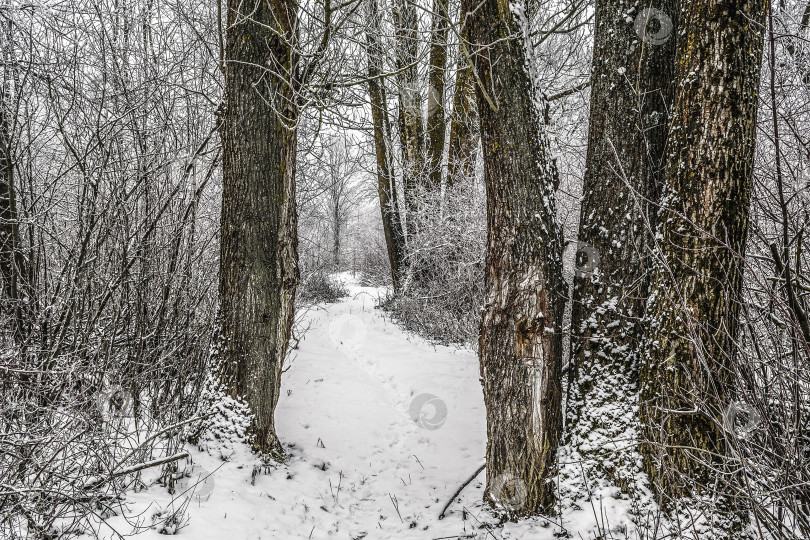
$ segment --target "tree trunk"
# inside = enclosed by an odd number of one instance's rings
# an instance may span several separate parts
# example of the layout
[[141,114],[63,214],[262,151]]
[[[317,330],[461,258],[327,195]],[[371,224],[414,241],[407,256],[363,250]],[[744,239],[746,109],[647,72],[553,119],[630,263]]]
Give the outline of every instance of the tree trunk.
[[390,132],[386,127],[388,111],[384,82],[382,78],[382,53],[379,42],[380,34],[378,19],[378,12],[376,0],[368,0],[367,52],[368,56],[368,86],[373,123],[378,185],[378,193],[394,291],[399,293],[401,272],[404,268],[405,248],[405,240],[400,218],[395,181],[391,164],[390,145]]
[[[679,0],[661,0],[646,9],[634,12],[635,0],[597,0],[595,10],[595,39],[591,78],[592,82],[588,144],[578,239],[572,310],[572,345],[569,405],[567,409],[568,441],[583,463],[588,481],[594,483],[604,479],[626,491],[637,476],[638,455],[626,442],[638,438],[638,426],[633,422],[637,400],[638,361],[642,331],[641,320],[646,302],[649,263],[648,250],[657,190],[662,175],[675,62],[674,20],[679,12]],[[635,13],[634,19],[628,19],[627,13]]]
[[[475,79],[468,61],[469,47],[459,44],[458,65],[456,77],[454,99],[450,129],[447,184],[451,186],[456,182],[473,177],[475,170],[475,155],[479,139],[478,126],[479,121],[476,108]],[[468,33],[463,13],[460,18],[460,39],[467,39]]]
[[442,159],[444,151],[446,126],[445,117],[445,75],[447,55],[447,39],[449,24],[448,18],[449,0],[434,0],[433,5],[431,44],[429,59],[427,117],[427,137],[426,146],[428,174],[428,188],[437,189],[441,186],[442,172]]
[[335,201],[333,211],[333,219],[334,223],[333,228],[333,268],[336,273],[340,268],[340,238],[341,226],[340,203]]
[[407,219],[407,214],[417,210],[418,187],[424,170],[423,151],[423,140],[422,105],[420,89],[418,82],[418,19],[415,5],[409,0],[395,0],[394,18],[397,46],[396,61],[399,96],[399,131],[402,153],[403,183],[406,214],[406,226],[408,231],[413,231],[413,220]]
[[[641,412],[647,443],[642,446],[645,465],[666,505],[677,503],[677,499],[710,495],[713,488],[725,493],[742,488],[728,456],[729,446],[722,428],[724,409],[735,399],[734,344],[736,338],[751,193],[758,91],[763,42],[764,0],[748,0],[732,3],[716,0],[696,0],[684,4],[678,40],[674,98],[667,161],[656,239],[657,250],[645,323],[649,335],[641,375]],[[731,539],[739,521],[719,525]],[[721,496],[717,516],[732,503]],[[733,513],[725,516],[732,522],[736,519]]]
[[25,270],[26,262],[21,246],[16,201],[12,152],[12,141],[9,120],[6,87],[8,80],[0,81],[3,86],[0,90],[0,286],[0,304],[3,312],[12,314],[14,339],[20,344],[27,334],[25,317],[23,313],[22,277],[27,274]]
[[526,70],[526,53],[522,30],[512,12],[520,6],[489,0],[475,6],[467,0],[463,12],[468,13],[471,48],[477,51],[473,61],[483,85],[476,88],[481,130],[487,198],[488,229],[485,282],[487,292],[478,347],[487,416],[487,499],[496,506],[503,506],[515,516],[552,510],[554,498],[552,481],[561,425],[561,398],[560,381],[562,338],[561,327],[565,298],[561,259],[562,243],[560,229],[555,220],[555,199],[556,167],[550,156],[547,139],[535,104],[540,99]]
[[297,8],[296,0],[281,0],[271,3],[228,0],[226,44],[225,99],[221,135],[223,143],[223,196],[221,222],[220,301],[221,332],[220,373],[223,384],[232,397],[246,399],[254,416],[252,423],[254,449],[280,459],[283,451],[275,431],[274,411],[279,395],[281,373],[293,319],[293,304],[298,277],[295,193],[296,131],[285,125],[276,111],[281,111],[285,118],[296,118],[290,81],[282,79],[279,74],[295,72],[295,58],[291,45],[295,39]]

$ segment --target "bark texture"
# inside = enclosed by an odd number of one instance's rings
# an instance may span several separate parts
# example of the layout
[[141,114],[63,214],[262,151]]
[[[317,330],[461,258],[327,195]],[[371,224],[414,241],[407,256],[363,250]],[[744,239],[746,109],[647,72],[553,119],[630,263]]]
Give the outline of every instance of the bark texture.
[[428,179],[428,188],[437,189],[441,186],[442,174],[442,166],[445,142],[446,123],[445,118],[445,75],[447,56],[447,40],[449,25],[448,15],[449,0],[434,0],[433,5],[431,40],[429,60],[428,79],[427,112],[426,155]]
[[[418,77],[418,20],[416,6],[409,0],[394,0],[394,13],[397,48],[396,65],[398,72],[397,81],[399,93],[399,131],[402,154],[403,186],[405,208],[408,213],[415,211],[418,206],[418,190],[424,169],[423,149],[424,135],[421,92]],[[405,219],[408,232],[412,230],[413,221]]]
[[381,77],[383,71],[382,54],[380,47],[380,30],[378,22],[378,9],[376,0],[368,0],[367,41],[368,88],[373,122],[375,150],[378,182],[377,187],[394,291],[399,292],[401,275],[404,268],[405,252],[405,239],[400,218],[397,194],[390,153],[390,130],[387,125],[388,119],[388,109],[384,81]]
[[225,97],[221,134],[223,145],[223,196],[221,220],[220,303],[221,331],[220,374],[223,384],[232,397],[245,399],[253,412],[252,432],[256,449],[277,458],[284,455],[275,431],[274,412],[279,395],[281,373],[293,319],[293,304],[298,279],[295,192],[296,132],[282,122],[281,117],[295,118],[291,82],[280,75],[295,73],[295,58],[291,45],[295,39],[297,5],[295,0],[274,0],[270,2],[228,0],[226,44]]
[[[684,3],[678,46],[671,132],[656,240],[656,258],[646,316],[648,336],[641,376],[641,416],[647,443],[642,445],[645,465],[666,506],[682,498],[699,499],[711,495],[714,488],[732,495],[740,480],[731,461],[728,442],[733,435],[722,431],[723,411],[735,397],[734,346],[737,330],[751,191],[757,105],[766,3],[762,0],[701,0]],[[733,512],[718,523],[724,537],[739,537]],[[721,497],[715,520],[732,503]]]
[[487,500],[520,516],[553,509],[553,476],[561,423],[561,326],[566,289],[561,276],[561,232],[555,220],[555,185],[557,174],[536,105],[539,97],[526,70],[526,52],[521,30],[512,11],[520,7],[496,0],[486,0],[473,9],[472,2],[465,2],[463,13],[469,14],[469,36],[475,55],[473,62],[483,84],[476,88],[481,130],[487,198],[488,227],[485,284],[487,293],[479,343],[480,364],[487,415]]
[[595,39],[591,77],[592,83],[588,143],[578,238],[577,268],[573,289],[570,393],[567,410],[570,443],[592,485],[605,480],[627,491],[637,475],[638,455],[627,443],[637,439],[638,362],[650,262],[647,253],[654,221],[658,187],[663,173],[669,111],[672,101],[677,19],[679,0],[660,0],[640,10],[635,0],[597,0],[595,8]]
[[[0,89],[0,287],[0,306],[5,314],[8,314],[13,322],[14,338],[20,343],[24,338],[26,325],[23,307],[22,282],[26,274],[26,263],[21,246],[14,180],[14,166],[13,162],[11,129],[8,112],[6,91],[4,87]],[[0,81],[4,86],[8,81]]]
[[[475,158],[479,137],[479,122],[476,103],[475,79],[468,60],[469,46],[464,43],[459,43],[458,64],[455,85],[455,89],[450,127],[447,183],[450,187],[455,183],[474,176],[475,170]],[[467,40],[468,33],[466,19],[462,13],[460,17],[460,29],[459,36],[461,40]]]

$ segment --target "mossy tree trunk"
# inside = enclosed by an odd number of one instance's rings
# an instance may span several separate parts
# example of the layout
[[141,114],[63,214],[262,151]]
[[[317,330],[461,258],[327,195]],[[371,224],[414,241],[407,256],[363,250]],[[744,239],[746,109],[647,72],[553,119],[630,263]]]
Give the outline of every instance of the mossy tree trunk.
[[[464,43],[460,43],[458,53],[456,80],[450,124],[447,185],[451,186],[463,179],[472,178],[475,172],[475,156],[479,139],[478,126],[479,122],[476,105],[475,80],[468,58],[469,52],[468,48]],[[468,33],[463,12],[460,17],[460,30],[459,35],[462,40],[466,40]]]
[[433,0],[433,8],[428,74],[427,114],[426,119],[426,156],[428,180],[427,184],[430,189],[435,190],[441,187],[442,173],[442,166],[445,142],[446,123],[445,118],[445,75],[447,56],[447,40],[449,25],[448,17],[449,7],[449,0]]
[[486,297],[479,342],[479,356],[487,416],[487,485],[485,496],[493,504],[503,503],[515,515],[551,511],[554,502],[553,477],[561,424],[561,327],[565,298],[561,259],[562,244],[561,231],[555,219],[555,186],[557,174],[536,104],[539,98],[526,67],[527,53],[522,30],[513,12],[520,6],[496,0],[486,0],[478,5],[465,1],[472,50],[476,51],[473,62],[483,84],[476,87],[483,152],[487,200],[488,228],[485,279]]
[[[726,434],[722,428],[723,410],[736,398],[734,361],[751,192],[757,107],[766,1],[695,0],[683,4],[676,59],[675,93],[656,241],[656,256],[645,322],[648,335],[641,375],[641,415],[647,442],[641,446],[645,465],[665,505],[673,507],[686,498],[692,510],[696,499],[714,495],[714,489],[731,496],[740,487]],[[734,509],[732,499],[723,496],[714,511],[724,537],[735,538],[744,509]]]
[[403,191],[406,214],[406,227],[409,234],[413,231],[414,220],[408,220],[407,215],[418,210],[419,188],[422,176],[425,172],[424,161],[424,133],[421,91],[418,75],[418,48],[419,43],[418,18],[415,4],[410,0],[394,0],[394,13],[396,41],[396,67],[398,71],[397,80],[399,98],[398,123],[401,149],[403,177]]
[[679,0],[659,0],[642,10],[634,0],[597,0],[595,10],[595,37],[591,78],[592,84],[588,141],[577,249],[577,264],[573,290],[570,392],[567,410],[568,441],[582,463],[589,482],[597,484],[605,480],[628,491],[637,474],[637,457],[630,443],[638,434],[635,409],[638,398],[638,361],[650,261],[647,252],[655,217],[655,203],[662,174],[675,62],[676,31]]

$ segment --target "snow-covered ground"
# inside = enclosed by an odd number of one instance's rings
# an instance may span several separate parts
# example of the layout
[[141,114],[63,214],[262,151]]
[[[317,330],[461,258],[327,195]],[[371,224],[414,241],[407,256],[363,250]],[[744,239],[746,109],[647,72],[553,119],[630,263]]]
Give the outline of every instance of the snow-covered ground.
[[451,506],[445,519],[438,520],[442,508],[458,486],[483,463],[486,443],[485,414],[476,355],[469,351],[432,345],[404,331],[374,307],[382,291],[351,285],[351,297],[308,313],[310,326],[283,380],[283,389],[276,413],[278,432],[291,457],[284,465],[258,469],[259,461],[245,447],[238,446],[223,457],[216,451],[201,452],[191,448],[193,462],[180,465],[208,477],[193,493],[170,495],[166,487],[154,483],[141,492],[129,492],[124,504],[125,514],[107,520],[121,536],[132,534],[134,521],[147,528],[140,538],[166,538],[159,533],[164,519],[187,502],[177,534],[194,540],[345,539],[430,539],[483,538],[544,540],[563,536],[594,539],[597,519],[615,530],[627,522],[626,501],[609,499],[603,502],[566,503],[561,523],[540,518],[501,525],[482,502],[484,473],[480,474]]

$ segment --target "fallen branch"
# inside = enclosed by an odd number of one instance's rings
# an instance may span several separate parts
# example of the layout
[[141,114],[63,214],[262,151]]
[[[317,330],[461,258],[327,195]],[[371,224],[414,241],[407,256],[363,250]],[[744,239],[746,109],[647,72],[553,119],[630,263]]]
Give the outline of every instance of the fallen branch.
[[486,467],[486,463],[484,463],[460,486],[450,498],[442,510],[439,516],[440,520],[444,518],[447,510],[454,500],[458,497],[465,487],[471,483]]
[[209,418],[217,414],[217,410],[212,412],[181,421],[162,429],[146,439],[128,453],[124,458],[120,460],[116,466],[117,467],[126,462],[130,458],[139,450],[143,448],[152,441],[161,435],[184,425]]
[[92,480],[83,486],[86,489],[94,489],[113,479],[140,471],[146,469],[162,465],[190,457],[190,454],[185,450],[174,455],[145,462],[133,465],[112,473],[105,478]]

